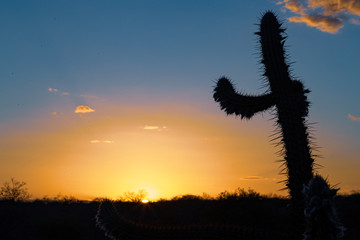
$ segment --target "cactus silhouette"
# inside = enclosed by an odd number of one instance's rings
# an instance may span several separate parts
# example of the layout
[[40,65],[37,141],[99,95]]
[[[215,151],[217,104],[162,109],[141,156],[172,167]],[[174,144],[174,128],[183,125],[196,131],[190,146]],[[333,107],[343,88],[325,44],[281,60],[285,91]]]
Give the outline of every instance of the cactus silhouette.
[[306,226],[304,234],[304,240],[318,240],[327,239],[331,240],[340,239],[344,234],[345,229],[339,221],[337,217],[334,201],[333,199],[339,189],[330,188],[328,183],[321,176],[317,175],[309,182],[308,186],[304,186],[303,191],[305,198],[305,208],[304,215],[305,213]]
[[264,111],[274,106],[276,107],[277,124],[280,128],[280,140],[283,144],[284,148],[284,157],[286,166],[287,180],[286,185],[288,188],[294,205],[298,206],[302,206],[303,200],[302,188],[313,178],[313,166],[314,162],[309,141],[309,136],[306,121],[309,103],[306,96],[310,91],[304,88],[302,83],[297,80],[293,80],[289,72],[289,66],[286,60],[284,46],[286,36],[283,36],[284,30],[275,16],[272,12],[266,12],[261,19],[260,30],[254,34],[259,34],[262,53],[262,58],[261,63],[264,64],[264,72],[263,76],[268,80],[269,91],[263,95],[257,96],[244,95],[236,93],[231,83],[227,78],[223,77],[219,79],[215,88],[213,97],[227,114],[234,114],[249,119],[257,113]]

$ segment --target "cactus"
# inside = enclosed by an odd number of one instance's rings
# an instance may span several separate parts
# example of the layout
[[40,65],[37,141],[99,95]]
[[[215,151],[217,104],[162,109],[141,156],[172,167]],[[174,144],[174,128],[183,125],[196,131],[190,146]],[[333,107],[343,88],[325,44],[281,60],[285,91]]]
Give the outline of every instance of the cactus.
[[344,234],[345,229],[339,221],[336,214],[335,204],[333,199],[339,189],[330,188],[328,183],[321,176],[317,175],[309,182],[308,186],[304,186],[303,191],[305,198],[305,203],[306,207],[304,212],[306,221],[306,226],[304,236],[304,240],[320,240],[324,239],[333,240],[340,239]]
[[306,120],[309,103],[306,96],[310,91],[304,88],[302,83],[297,80],[293,80],[289,72],[289,66],[286,61],[284,48],[285,38],[283,35],[284,30],[272,12],[266,12],[261,20],[260,31],[256,33],[260,38],[262,57],[261,63],[263,63],[265,70],[263,76],[267,78],[269,87],[269,91],[263,95],[257,96],[244,95],[236,93],[231,83],[227,78],[223,77],[219,79],[215,88],[213,97],[227,114],[234,114],[249,119],[257,113],[262,112],[274,106],[276,107],[277,124],[280,128],[281,135],[280,137],[284,147],[284,157],[286,165],[287,180],[285,185],[288,187],[294,206],[302,206],[303,200],[302,188],[303,184],[307,184],[313,177],[313,168],[314,160],[311,151]]

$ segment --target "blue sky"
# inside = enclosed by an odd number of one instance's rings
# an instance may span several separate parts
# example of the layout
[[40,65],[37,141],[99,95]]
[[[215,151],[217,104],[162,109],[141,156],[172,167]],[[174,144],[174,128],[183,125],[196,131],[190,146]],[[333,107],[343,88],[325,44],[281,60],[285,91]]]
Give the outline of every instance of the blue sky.
[[[313,10],[306,5],[308,1],[285,1],[281,4],[271,0],[256,1],[172,0],[130,1],[1,1],[0,6],[0,28],[2,32],[0,42],[0,129],[10,134],[19,130],[44,131],[34,126],[53,117],[68,116],[67,121],[79,121],[74,111],[78,105],[87,106],[97,112],[84,114],[88,116],[95,114],[112,117],[116,107],[125,106],[129,107],[140,106],[149,110],[174,112],[179,105],[201,114],[227,118],[212,98],[212,90],[216,80],[224,74],[235,82],[238,90],[250,93],[261,93],[261,67],[258,63],[259,51],[256,37],[253,33],[257,31],[257,24],[263,12],[270,9],[276,12],[287,28],[289,61],[296,61],[292,66],[294,75],[304,82],[305,86],[312,91],[309,96],[311,103],[309,122],[317,122],[314,134],[318,144],[324,148],[338,146],[336,153],[328,153],[326,149],[322,151],[326,157],[334,158],[344,152],[353,169],[360,170],[359,157],[360,128],[359,59],[360,26],[355,23],[359,16],[344,7],[337,11],[329,12],[326,5]],[[325,12],[326,17],[338,17],[344,25],[332,33],[306,25],[306,19],[314,10]],[[266,125],[270,117],[266,114],[255,121]],[[287,19],[299,15],[298,22],[291,22]],[[230,117],[239,126],[247,123]],[[348,186],[360,186],[358,179]],[[58,123],[48,123],[55,129]],[[303,7],[294,10],[294,5]],[[4,163],[11,160],[3,158]],[[326,161],[320,160],[326,166]]]

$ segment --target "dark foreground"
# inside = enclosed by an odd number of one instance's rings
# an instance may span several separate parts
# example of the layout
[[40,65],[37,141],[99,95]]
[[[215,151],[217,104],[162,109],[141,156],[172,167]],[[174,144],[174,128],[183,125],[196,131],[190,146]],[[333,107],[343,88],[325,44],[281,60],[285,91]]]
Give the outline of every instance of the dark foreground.
[[[125,203],[116,203],[117,210],[130,220],[141,223],[157,225],[215,224],[243,225],[247,227],[274,231],[289,231],[289,213],[287,208],[288,200],[284,199],[271,198],[257,199],[223,200],[200,200],[194,199],[170,201],[165,201],[147,204]],[[100,202],[73,202],[69,203],[59,202],[45,202],[41,201],[22,203],[15,203],[2,201],[0,205],[0,239],[34,239],[38,240],[45,239],[105,239],[103,232],[96,227],[95,217]],[[360,193],[346,197],[337,197],[336,202],[339,218],[347,229],[344,240],[360,240]]]

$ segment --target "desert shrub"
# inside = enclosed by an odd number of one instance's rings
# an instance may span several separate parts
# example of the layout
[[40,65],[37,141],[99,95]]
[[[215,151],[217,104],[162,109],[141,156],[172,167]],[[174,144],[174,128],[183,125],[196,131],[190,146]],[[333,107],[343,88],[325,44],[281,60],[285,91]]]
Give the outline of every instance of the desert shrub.
[[258,199],[262,199],[261,194],[250,188],[247,190],[244,189],[239,187],[233,192],[225,191],[218,194],[217,199],[220,200],[232,200],[249,199],[253,199],[251,200]]
[[92,198],[91,202],[96,203],[102,202],[105,201],[111,201],[111,199],[107,197],[97,197],[93,199]]
[[203,199],[199,196],[190,194],[184,194],[186,195],[181,195],[173,197],[171,200],[174,201],[183,201],[186,200],[184,201],[188,200],[186,201],[193,200],[201,200]]
[[5,182],[1,188],[0,191],[0,200],[17,201],[24,201],[29,199],[31,195],[29,193],[27,188],[24,186],[27,184],[23,181],[18,181],[13,178],[12,177],[10,182]]
[[59,193],[56,197],[53,198],[53,201],[56,202],[64,204],[68,204],[79,203],[82,201],[78,199],[75,196],[71,195],[63,195]]
[[142,189],[139,189],[137,193],[135,192],[127,192],[123,193],[123,195],[119,197],[118,201],[129,202],[133,202],[140,203],[143,199],[147,199],[146,198],[149,194],[146,190]]

